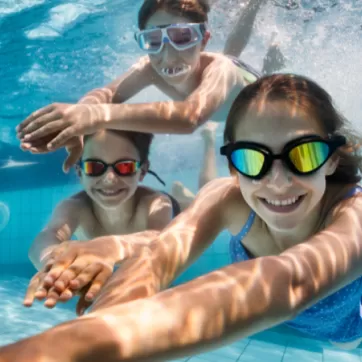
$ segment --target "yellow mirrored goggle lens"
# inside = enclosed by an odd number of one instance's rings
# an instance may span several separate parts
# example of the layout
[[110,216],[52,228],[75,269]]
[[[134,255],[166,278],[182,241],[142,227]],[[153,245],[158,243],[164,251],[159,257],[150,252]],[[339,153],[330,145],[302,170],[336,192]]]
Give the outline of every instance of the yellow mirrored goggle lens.
[[325,162],[328,157],[329,153],[329,147],[326,143],[317,141],[315,142],[311,142],[299,145],[294,148],[289,152],[289,156],[290,160],[294,165],[299,172],[306,173],[313,171],[319,167]]

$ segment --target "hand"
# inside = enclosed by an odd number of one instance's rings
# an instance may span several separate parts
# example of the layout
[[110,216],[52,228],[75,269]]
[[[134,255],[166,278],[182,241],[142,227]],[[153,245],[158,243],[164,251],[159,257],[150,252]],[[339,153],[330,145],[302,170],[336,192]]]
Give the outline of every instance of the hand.
[[22,149],[28,149],[41,150],[42,152],[53,151],[61,147],[66,146],[70,139],[74,138],[74,136],[80,136],[94,133],[99,128],[99,123],[106,119],[107,112],[106,105],[76,104],[70,104],[56,103],[43,108],[33,113],[17,127],[18,137],[22,140]]
[[45,305],[51,308],[55,306],[58,301],[66,301],[73,297],[77,292],[84,295],[79,302],[79,310],[86,308],[87,303],[90,305],[105,283],[112,274],[115,263],[119,260],[121,244],[112,238],[108,237],[106,238],[100,238],[85,242],[69,242],[60,254],[54,260],[50,258],[43,271],[36,274],[31,281],[25,298],[24,305],[31,305],[34,298],[39,299],[46,299]]

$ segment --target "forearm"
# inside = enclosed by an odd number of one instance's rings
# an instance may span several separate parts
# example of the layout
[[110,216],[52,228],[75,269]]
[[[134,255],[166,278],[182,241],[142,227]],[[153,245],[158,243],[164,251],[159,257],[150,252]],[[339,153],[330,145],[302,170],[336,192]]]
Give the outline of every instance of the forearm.
[[34,266],[38,271],[42,269],[46,263],[53,249],[58,246],[63,242],[66,241],[61,238],[51,231],[42,231],[35,239],[29,250],[28,255],[30,260]]
[[190,105],[185,105],[185,102],[155,102],[144,104],[117,104],[103,105],[101,120],[99,123],[99,128],[114,129],[129,131],[152,133],[168,133],[187,134],[191,133],[202,123],[195,108]]
[[143,250],[133,257],[131,257],[123,261],[119,267],[102,288],[100,294],[96,299],[92,306],[92,312],[115,306],[138,299],[150,297],[154,295],[160,291],[160,285],[154,275],[152,259],[148,248],[143,248]]
[[[72,348],[66,352],[92,362],[91,356],[103,355],[103,361],[164,361],[208,350],[235,339],[245,337],[269,326],[276,324],[289,317],[290,308],[283,309],[276,301],[287,299],[289,291],[281,285],[286,285],[285,274],[281,275],[274,260],[265,258],[244,263],[241,269],[236,275],[236,265],[197,279],[187,284],[160,293],[152,297],[97,311],[68,324],[57,327],[46,333],[49,343],[57,341],[58,345],[66,346],[72,340]],[[266,290],[265,285],[271,285]],[[265,317],[266,311],[270,314]]]
[[110,88],[104,87],[100,88],[94,89],[89,92],[78,101],[79,104],[103,104],[112,103],[112,98],[113,100],[114,93]]
[[[289,249],[280,256],[259,258],[235,264],[149,298],[98,311],[76,321],[72,327],[54,329],[50,334],[58,343],[67,337],[74,342],[75,353],[81,353],[81,347],[77,347],[77,335],[82,335],[82,330],[87,331],[89,353],[96,355],[108,347],[108,353],[103,353],[103,361],[129,361],[152,360],[167,360],[215,348],[219,345],[236,339],[245,337],[292,318],[306,308],[357,278],[362,272],[361,253],[362,226],[356,223],[354,229],[343,227],[359,221],[347,213],[330,227],[304,243]],[[103,330],[108,340],[97,339],[99,328]]]
[[148,250],[152,242],[158,238],[160,231],[156,230],[147,230],[145,231],[126,235],[122,235],[106,236],[97,238],[102,244],[111,243],[116,245],[117,255],[115,255],[116,260],[116,264],[122,264],[124,260],[132,258],[137,257],[145,252],[145,250]]

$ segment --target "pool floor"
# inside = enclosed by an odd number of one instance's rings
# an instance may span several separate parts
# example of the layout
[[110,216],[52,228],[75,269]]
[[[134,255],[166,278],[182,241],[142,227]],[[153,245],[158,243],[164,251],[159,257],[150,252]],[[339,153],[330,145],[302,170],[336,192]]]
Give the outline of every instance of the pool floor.
[[[244,339],[211,352],[177,360],[179,361],[200,362],[252,362],[256,361],[269,362],[352,362],[362,362],[362,348],[351,351],[345,351],[338,349],[327,343],[310,339],[285,327],[278,327],[255,335],[250,338]],[[29,309],[22,307],[22,302],[29,278],[14,276],[0,276],[0,345],[5,345],[41,332],[53,326],[76,317],[74,310],[75,303],[71,302],[52,310],[46,309],[41,303],[37,303]]]

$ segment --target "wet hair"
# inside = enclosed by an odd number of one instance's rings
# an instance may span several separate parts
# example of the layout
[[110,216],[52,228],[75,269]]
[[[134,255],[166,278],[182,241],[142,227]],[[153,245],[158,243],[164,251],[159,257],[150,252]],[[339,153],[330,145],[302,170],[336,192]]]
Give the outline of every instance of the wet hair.
[[[334,173],[326,177],[327,187],[323,203],[322,217],[327,213],[343,199],[350,188],[354,187],[361,179],[360,173],[362,169],[362,158],[359,150],[361,143],[361,139],[357,132],[350,127],[348,122],[338,111],[334,105],[331,96],[321,87],[313,81],[305,77],[291,74],[273,74],[275,75],[266,76],[247,86],[239,93],[232,106],[227,119],[224,132],[224,143],[235,143],[235,131],[236,125],[240,122],[251,107],[257,107],[268,102],[279,101],[283,101],[290,105],[299,109],[312,116],[318,123],[325,136],[342,135],[346,137],[347,141],[347,145],[338,149],[336,153],[339,157],[338,165]],[[338,185],[338,192],[335,192],[336,188],[331,188],[332,185]]]
[[[148,161],[150,150],[150,148],[154,135],[149,133],[145,133],[128,131],[110,130],[105,131],[110,132],[122,137],[124,137],[130,141],[135,147],[139,151],[140,159],[141,163]],[[84,138],[84,143],[86,143],[94,134],[92,135],[86,135]]]
[[362,158],[358,151],[361,143],[361,139],[357,134],[357,132],[350,129],[348,121],[338,112],[333,103],[331,96],[321,87],[313,81],[305,77],[289,74],[274,74],[260,79],[244,88],[239,94],[232,106],[227,119],[224,132],[224,143],[230,143],[235,142],[235,127],[242,119],[250,107],[275,101],[283,101],[292,106],[296,107],[313,116],[318,122],[320,127],[327,136],[332,136],[337,134],[345,136],[348,142],[347,147],[342,147],[336,151],[340,159],[338,166],[334,174],[327,177],[327,181],[331,183],[342,184],[351,184],[359,182],[361,178],[359,174],[362,169]]
[[[130,141],[135,147],[138,151],[140,156],[140,163],[143,164],[149,161],[149,157],[150,149],[154,135],[150,133],[135,132],[131,131],[109,130],[104,131],[106,132],[110,132],[119,136],[124,137]],[[156,177],[159,182],[165,186],[165,182],[152,170],[146,171]],[[84,144],[95,135],[93,134],[91,135],[86,135],[84,138]]]
[[138,26],[140,30],[145,29],[147,23],[151,16],[152,16],[159,10],[164,10],[176,16],[181,16],[186,18],[195,23],[203,23],[208,21],[208,14],[210,10],[210,7],[207,0],[145,0],[142,5],[139,11],[138,16]]

